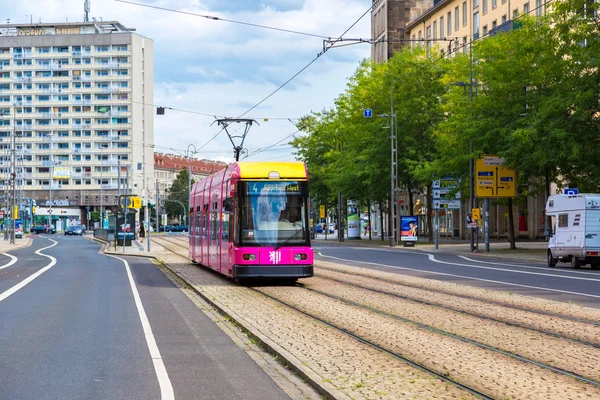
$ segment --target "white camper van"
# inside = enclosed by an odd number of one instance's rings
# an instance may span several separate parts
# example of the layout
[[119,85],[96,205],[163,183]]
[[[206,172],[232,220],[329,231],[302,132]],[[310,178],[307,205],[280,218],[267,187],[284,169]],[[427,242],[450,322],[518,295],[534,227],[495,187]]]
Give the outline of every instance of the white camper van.
[[548,266],[555,267],[557,262],[570,262],[573,268],[578,268],[589,263],[594,270],[600,267],[600,194],[586,194],[566,195],[560,194],[549,196],[546,205],[546,215],[551,217],[551,229],[547,252]]

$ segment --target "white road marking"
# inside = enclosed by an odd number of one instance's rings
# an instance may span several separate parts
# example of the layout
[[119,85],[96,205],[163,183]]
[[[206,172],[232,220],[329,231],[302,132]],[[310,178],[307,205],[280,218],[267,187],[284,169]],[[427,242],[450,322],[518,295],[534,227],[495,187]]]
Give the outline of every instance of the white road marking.
[[40,252],[42,251],[55,246],[59,243],[58,242],[48,238],[54,244],[37,250],[35,253],[41,256],[49,258],[51,261],[49,264],[27,278],[11,288],[0,294],[0,302],[4,300],[34,280],[49,269],[53,267],[57,262],[55,258],[49,255],[43,254]]
[[544,276],[557,278],[577,280],[592,281],[600,282],[600,278],[589,278],[573,276],[560,275],[545,273],[525,271],[516,270],[501,268],[490,267],[482,266],[478,266],[467,264],[451,262],[437,260],[433,254],[423,253],[428,255],[429,259],[434,262],[442,264],[468,267],[468,268],[492,270],[522,274]]
[[161,400],[174,400],[174,391],[159,350],[148,319],[146,314],[128,263],[125,259],[108,254],[105,255],[121,260],[124,263],[132,291],[134,299],[141,322],[148,347],[154,366],[161,391]]
[[18,258],[14,256],[7,253],[0,253],[1,254],[9,257],[12,259],[7,264],[0,266],[0,270],[9,267],[14,264],[18,261]]
[[569,270],[565,270],[559,269],[553,270],[548,267],[540,267],[530,266],[519,264],[512,264],[497,262],[483,261],[479,260],[475,260],[465,256],[458,256],[468,261],[486,264],[499,265],[513,267],[525,268],[530,269],[536,269],[548,271],[562,272],[572,274],[577,274],[595,276],[600,278],[600,273],[589,272],[581,271]]
[[[401,267],[377,263],[344,259],[339,257],[327,256],[319,253],[322,257],[351,262],[384,267],[395,269],[406,270],[424,273],[447,276],[463,278],[467,279],[500,284],[510,286],[522,287],[527,288],[562,293],[570,294],[595,298],[600,298],[600,295],[595,295],[569,291],[554,289],[540,287],[520,284],[486,279],[454,274],[417,269],[405,267]],[[430,256],[434,255],[428,254]]]

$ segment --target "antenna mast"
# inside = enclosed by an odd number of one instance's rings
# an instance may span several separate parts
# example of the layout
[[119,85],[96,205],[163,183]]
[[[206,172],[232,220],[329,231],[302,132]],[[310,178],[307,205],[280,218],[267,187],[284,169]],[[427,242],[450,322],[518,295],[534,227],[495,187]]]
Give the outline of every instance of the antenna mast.
[[90,3],[90,0],[85,0],[84,3],[84,22],[89,22]]

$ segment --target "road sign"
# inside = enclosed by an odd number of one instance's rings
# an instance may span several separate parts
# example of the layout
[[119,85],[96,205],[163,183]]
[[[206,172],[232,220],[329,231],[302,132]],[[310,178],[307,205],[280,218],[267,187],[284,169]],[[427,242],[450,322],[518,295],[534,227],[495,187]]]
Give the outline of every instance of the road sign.
[[458,187],[460,183],[460,179],[456,178],[448,177],[443,178],[437,179],[432,182],[432,189],[454,189]]
[[[432,197],[434,200],[437,199],[451,199],[448,195],[451,191],[451,189],[433,189],[432,192]],[[451,196],[455,199],[460,199],[461,195],[461,192],[455,192],[453,196]]]
[[324,205],[320,205],[320,218],[325,218],[325,207]]
[[449,200],[442,199],[438,200],[433,200],[433,209],[439,210],[442,209],[460,209],[461,207],[461,201],[459,200]]
[[472,219],[476,221],[481,219],[480,210],[479,208],[473,208],[472,211],[471,216],[472,214]]
[[365,118],[371,118],[372,116],[372,109],[364,109],[364,114],[363,114]]
[[479,198],[489,198],[516,197],[516,171],[511,168],[503,167],[504,159],[498,156],[491,156],[484,156],[476,161],[475,172],[475,196]]
[[578,188],[565,188],[564,190],[564,194],[567,195],[574,195],[578,194]]

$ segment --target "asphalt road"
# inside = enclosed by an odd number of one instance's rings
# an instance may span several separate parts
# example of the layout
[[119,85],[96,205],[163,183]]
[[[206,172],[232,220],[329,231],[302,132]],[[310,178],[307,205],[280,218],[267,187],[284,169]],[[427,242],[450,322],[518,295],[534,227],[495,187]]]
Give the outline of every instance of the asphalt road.
[[558,264],[556,268],[550,268],[543,264],[501,259],[478,259],[474,256],[463,256],[452,254],[430,253],[412,250],[355,247],[351,245],[313,244],[316,251],[315,259],[383,271],[476,286],[488,289],[505,291],[566,302],[575,302],[582,305],[600,308],[600,270],[581,269],[575,270],[564,264]]
[[36,238],[31,247],[11,252],[16,259],[0,254],[0,399],[169,399],[215,398],[224,399],[284,399],[288,397],[254,361],[227,336],[158,269],[148,260],[139,258],[119,259],[99,254],[99,245],[79,237],[52,235],[47,238]]

